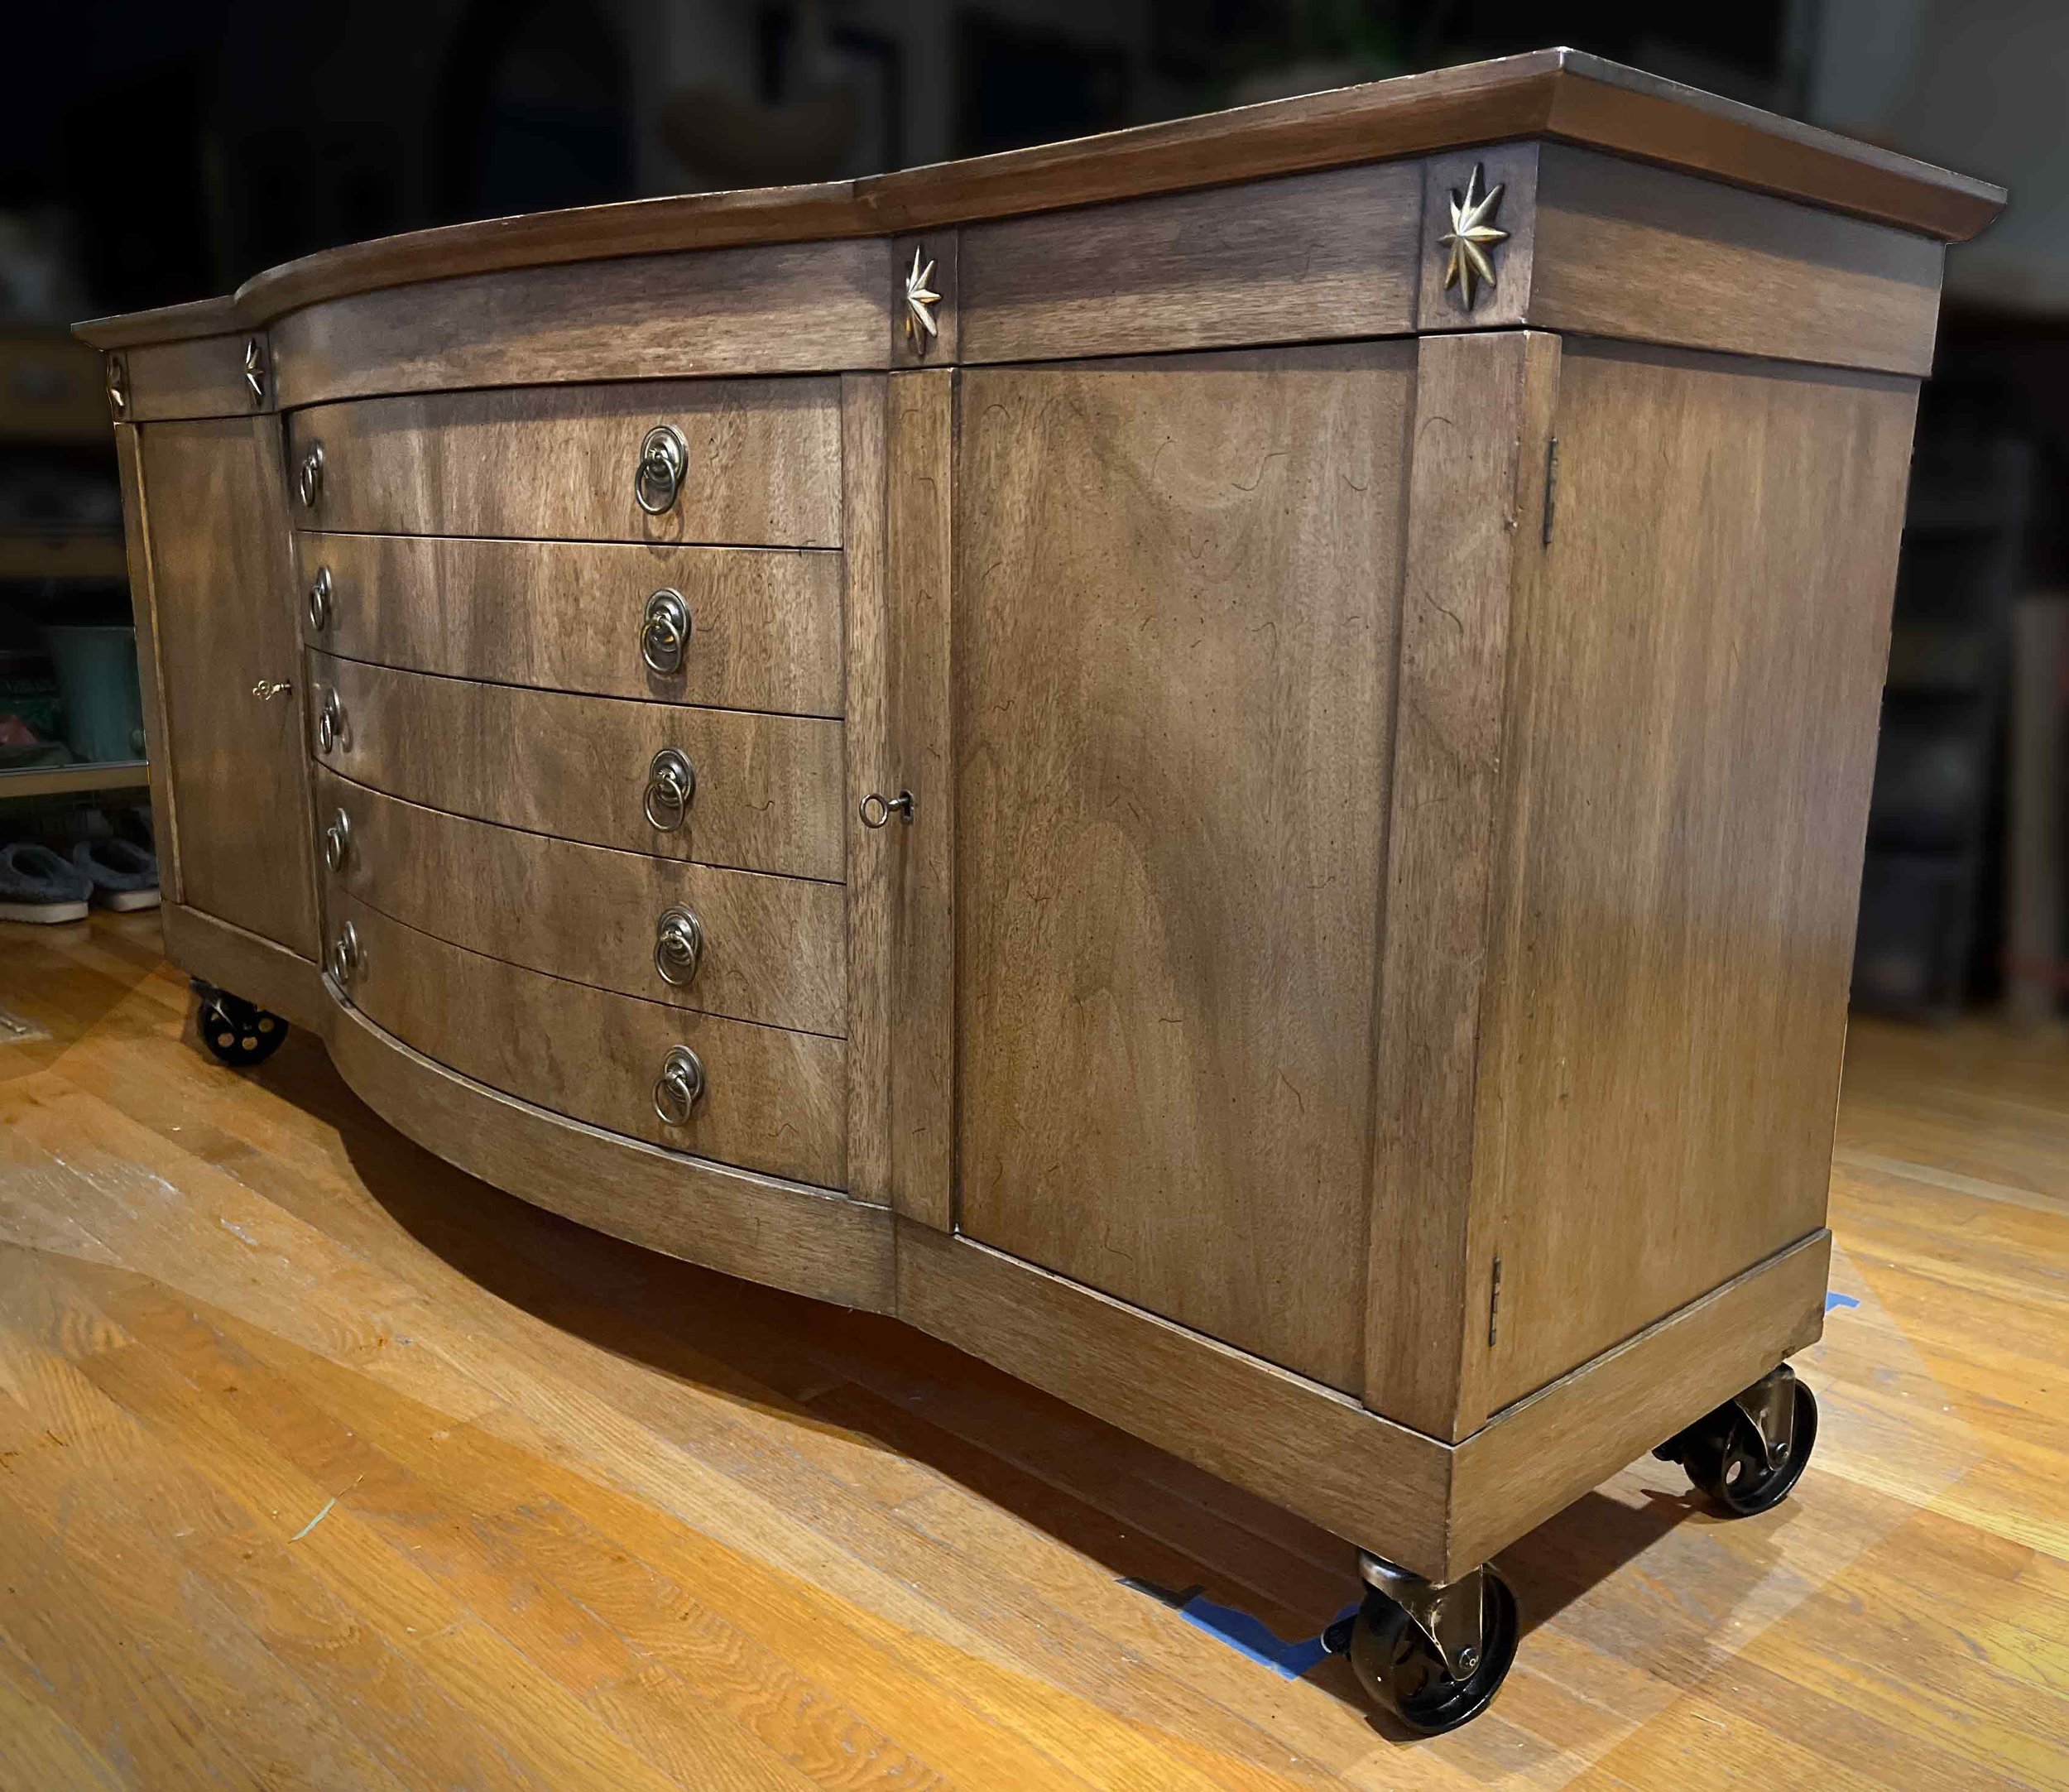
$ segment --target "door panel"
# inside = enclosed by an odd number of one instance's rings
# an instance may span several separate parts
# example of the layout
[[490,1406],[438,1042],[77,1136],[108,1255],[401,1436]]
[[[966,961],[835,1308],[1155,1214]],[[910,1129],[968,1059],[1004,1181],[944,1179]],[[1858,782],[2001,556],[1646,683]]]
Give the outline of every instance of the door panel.
[[953,486],[957,574],[952,616],[957,938],[958,1194],[962,1229],[974,1237],[1337,1386],[1359,1386],[1367,1239],[1374,996],[1414,368],[1412,344],[1388,344],[962,372]]
[[287,534],[277,465],[278,423],[266,417],[144,424],[139,431],[152,577],[156,643],[166,699],[166,741],[152,742],[153,755],[166,759],[176,829],[182,900],[188,905],[314,958],[316,930],[298,688],[267,700],[252,694],[259,681],[299,682],[298,646],[288,604]]

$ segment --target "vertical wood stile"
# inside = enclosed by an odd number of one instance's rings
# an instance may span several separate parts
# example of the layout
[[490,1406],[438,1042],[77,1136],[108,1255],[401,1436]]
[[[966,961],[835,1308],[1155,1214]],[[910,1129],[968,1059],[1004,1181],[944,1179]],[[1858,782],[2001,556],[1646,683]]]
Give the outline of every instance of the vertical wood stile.
[[1475,1085],[1489,915],[1489,866],[1497,819],[1509,632],[1515,586],[1539,545],[1543,472],[1558,365],[1558,339],[1534,332],[1428,335],[1419,343],[1388,867],[1382,919],[1371,1238],[1366,1316],[1366,1405],[1398,1422],[1444,1439],[1457,1439],[1466,1352],[1486,1347],[1487,1267],[1464,1261],[1473,1176]]
[[954,1227],[954,793],[951,704],[952,476],[958,374],[943,369],[893,374],[889,382],[886,613],[888,621],[889,751],[882,764],[883,795],[910,790],[914,804],[910,821],[891,820],[884,829],[894,880],[890,980],[891,1203],[900,1214],[945,1231]]

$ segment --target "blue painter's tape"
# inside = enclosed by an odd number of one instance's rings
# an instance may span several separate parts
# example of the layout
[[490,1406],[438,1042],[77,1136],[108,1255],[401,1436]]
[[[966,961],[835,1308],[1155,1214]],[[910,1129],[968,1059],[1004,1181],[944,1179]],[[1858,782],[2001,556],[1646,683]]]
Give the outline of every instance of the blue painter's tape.
[[1833,1291],[1828,1291],[1826,1296],[1825,1311],[1828,1314],[1836,1309],[1858,1308],[1861,1304],[1859,1299],[1850,1295]]
[[[1289,1679],[1299,1679],[1331,1653],[1321,1636],[1290,1642],[1281,1640],[1263,1621],[1240,1609],[1222,1606],[1196,1594],[1180,1608],[1180,1615],[1188,1621],[1217,1637],[1246,1656]],[[1345,1607],[1337,1621],[1355,1613],[1358,1608],[1356,1602]]]

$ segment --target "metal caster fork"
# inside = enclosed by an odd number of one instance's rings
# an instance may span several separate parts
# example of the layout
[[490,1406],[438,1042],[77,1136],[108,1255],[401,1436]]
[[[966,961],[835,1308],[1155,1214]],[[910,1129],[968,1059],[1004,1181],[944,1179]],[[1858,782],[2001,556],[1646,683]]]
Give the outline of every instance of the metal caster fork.
[[1655,1458],[1682,1465],[1695,1487],[1730,1516],[1751,1516],[1770,1509],[1785,1498],[1800,1477],[1815,1445],[1818,1419],[1817,1403],[1809,1389],[1783,1364],[1655,1449]]
[[1351,1620],[1347,1650],[1354,1671],[1370,1698],[1412,1729],[1429,1736],[1457,1728],[1486,1708],[1513,1664],[1519,1634],[1519,1612],[1514,1593],[1491,1564],[1441,1587],[1369,1553],[1360,1552],[1360,1572],[1368,1588],[1362,1607]]
[[196,978],[190,986],[199,998],[196,1028],[205,1047],[218,1060],[236,1069],[248,1068],[265,1060],[278,1050],[289,1028],[282,1017]]

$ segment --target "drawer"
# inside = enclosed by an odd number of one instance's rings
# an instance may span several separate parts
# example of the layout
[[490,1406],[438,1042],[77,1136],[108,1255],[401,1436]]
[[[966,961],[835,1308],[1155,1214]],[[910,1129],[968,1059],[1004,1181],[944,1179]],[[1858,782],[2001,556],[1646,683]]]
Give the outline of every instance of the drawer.
[[[553,689],[801,714],[837,716],[843,710],[842,558],[822,551],[304,533],[296,540],[306,641],[348,658],[454,676]],[[668,627],[649,628],[650,613],[672,622],[676,603],[688,626],[674,655]]]
[[[288,471],[300,526],[359,532],[810,547],[838,546],[841,540],[841,416],[838,378],[651,382],[434,393],[353,401],[300,410],[290,417]],[[635,487],[649,439],[671,444],[678,474],[646,480],[644,508]]]
[[[841,722],[545,692],[386,668],[312,654],[312,704],[319,762],[355,781],[430,808],[622,850],[836,882],[844,877],[844,776]],[[657,752],[677,752],[690,768],[690,795],[679,811],[650,787]],[[323,717],[335,718],[326,747]]]
[[[349,923],[355,944],[343,983],[348,998],[369,1020],[421,1053],[487,1086],[578,1121],[691,1155],[833,1189],[846,1184],[844,1042],[686,1011],[550,976],[463,949],[402,925],[346,896],[334,894],[329,929],[334,942]],[[685,1047],[701,1065],[702,1092],[678,1124],[661,1117],[655,1089],[671,1052]]]
[[[475,821],[415,805],[318,771],[314,810],[331,886],[415,929],[464,948],[575,982],[747,1021],[837,1036],[847,1030],[844,890],[838,885],[722,869],[617,852]],[[657,936],[664,915],[680,907],[692,914],[703,949],[693,972],[671,960],[674,983],[657,967]]]

